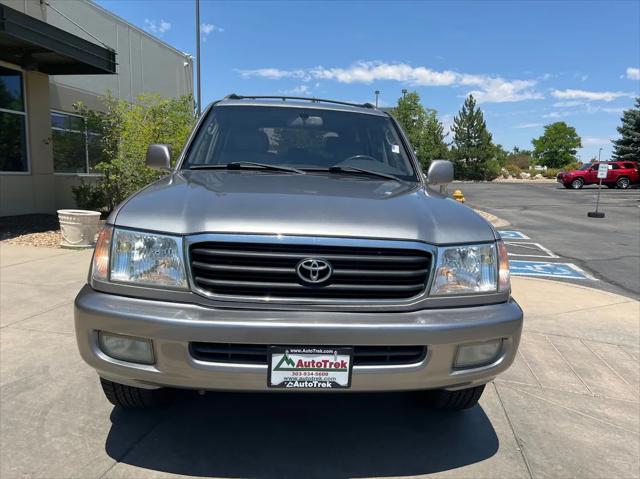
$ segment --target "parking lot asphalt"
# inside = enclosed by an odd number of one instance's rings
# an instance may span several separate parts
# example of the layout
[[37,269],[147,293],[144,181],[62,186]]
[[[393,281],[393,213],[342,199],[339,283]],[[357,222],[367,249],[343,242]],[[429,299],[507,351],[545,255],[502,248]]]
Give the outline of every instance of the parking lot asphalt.
[[585,271],[597,280],[585,280],[557,279],[626,295],[637,299],[640,295],[640,189],[625,190],[602,188],[599,211],[605,212],[605,218],[587,218],[587,212],[595,210],[597,186],[589,186],[579,190],[569,190],[556,183],[493,183],[455,183],[448,188],[450,192],[456,189],[462,190],[468,205],[493,214],[510,222],[510,226],[498,229],[521,231],[534,242],[555,253],[559,258],[549,259],[512,256],[511,260],[530,260],[571,263]]
[[91,252],[1,245],[0,254],[0,478],[130,478],[203,477],[334,478],[359,477],[506,477],[511,478],[578,477],[582,478],[637,477],[640,466],[640,303],[626,297],[573,285],[527,278],[513,278],[514,295],[525,311],[525,326],[518,356],[512,367],[487,387],[479,405],[460,414],[425,409],[418,393],[368,394],[283,394],[187,393],[172,407],[144,412],[129,412],[113,408],[102,395],[96,373],[82,362],[77,351],[73,323],[73,298],[85,281]]

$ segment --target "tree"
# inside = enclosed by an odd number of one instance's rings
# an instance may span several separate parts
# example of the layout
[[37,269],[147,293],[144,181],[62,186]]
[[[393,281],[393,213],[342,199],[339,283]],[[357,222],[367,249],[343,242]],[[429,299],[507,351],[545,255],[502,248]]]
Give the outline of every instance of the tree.
[[620,138],[613,141],[613,159],[625,160],[640,161],[640,97],[635,98],[635,106],[623,112],[623,116],[621,119],[621,125],[617,129],[621,136]]
[[424,127],[419,141],[418,156],[425,171],[431,162],[436,159],[444,159],[448,157],[448,148],[445,142],[446,135],[442,124],[438,119],[435,110],[428,110]]
[[156,143],[169,144],[174,154],[174,160],[183,147],[195,120],[192,96],[185,96],[177,99],[160,97],[159,95],[140,95],[133,104],[123,100],[119,100],[108,94],[103,100],[104,112],[91,111],[81,103],[74,105],[75,109],[87,119],[87,129],[98,134],[101,161],[93,169],[103,175],[95,182],[83,182],[72,190],[79,207],[90,209],[106,209],[110,211],[118,204],[140,188],[158,179],[162,174],[145,166],[146,151],[149,144]]
[[420,97],[417,92],[409,92],[398,100],[397,107],[393,109],[392,113],[407,135],[412,146],[416,152],[421,164],[425,170],[433,159],[446,158],[448,154],[447,144],[444,141],[445,137],[443,124],[437,119],[437,111],[424,108],[420,101]]
[[495,148],[492,143],[492,136],[487,129],[482,111],[476,107],[476,102],[471,94],[466,99],[459,113],[455,118],[451,129],[454,134],[451,153],[454,162],[456,177],[462,179],[470,179],[477,180],[486,179],[486,166],[487,161],[494,158]]
[[557,122],[545,126],[543,135],[536,139],[531,140],[534,147],[534,157],[544,166],[551,168],[561,168],[570,163],[576,161],[576,156],[577,149],[582,147],[581,140],[575,129],[564,122]]

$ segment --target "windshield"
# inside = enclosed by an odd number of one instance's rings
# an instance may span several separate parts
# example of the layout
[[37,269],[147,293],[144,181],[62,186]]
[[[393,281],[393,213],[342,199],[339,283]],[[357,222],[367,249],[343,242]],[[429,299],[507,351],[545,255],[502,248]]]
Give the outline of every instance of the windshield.
[[199,130],[181,168],[185,169],[228,164],[236,162],[250,162],[312,170],[317,169],[327,170],[332,167],[359,168],[392,175],[403,180],[416,181],[416,175],[392,121],[386,116],[308,108],[257,106],[220,106],[212,109]]
[[586,164],[585,164],[578,169],[581,171],[585,171],[591,168],[592,164],[588,163]]

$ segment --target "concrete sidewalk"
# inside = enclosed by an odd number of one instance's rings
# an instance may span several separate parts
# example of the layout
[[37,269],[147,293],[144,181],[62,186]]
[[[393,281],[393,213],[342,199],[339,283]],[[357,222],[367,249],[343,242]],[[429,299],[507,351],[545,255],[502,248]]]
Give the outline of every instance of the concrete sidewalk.
[[439,477],[638,477],[640,465],[640,303],[632,299],[588,288],[534,279],[513,278],[514,295],[525,311],[525,328],[520,351],[514,366],[485,390],[480,406],[461,414],[430,411],[421,407],[415,394],[343,395],[209,394],[203,398],[189,395],[170,409],[138,413],[115,411],[103,397],[95,373],[78,358],[73,330],[72,299],[85,281],[91,252],[32,248],[0,245],[0,477],[7,479],[22,477],[59,478],[129,478],[191,476],[245,477],[381,477],[433,475]]

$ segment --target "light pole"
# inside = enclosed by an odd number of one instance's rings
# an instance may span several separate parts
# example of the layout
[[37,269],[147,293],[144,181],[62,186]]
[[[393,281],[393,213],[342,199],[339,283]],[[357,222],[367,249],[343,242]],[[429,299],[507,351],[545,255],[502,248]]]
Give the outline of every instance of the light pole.
[[600,162],[601,155],[601,151],[604,149],[601,147],[599,148],[598,157],[598,162]]
[[196,18],[196,63],[197,71],[196,75],[197,77],[197,108],[198,118],[201,114],[201,72],[200,49],[200,0],[195,0]]
[[406,97],[407,89],[402,89],[401,91],[403,95],[403,99],[404,98]]
[[378,99],[380,92],[381,91],[377,90],[375,92],[375,107],[378,108]]

